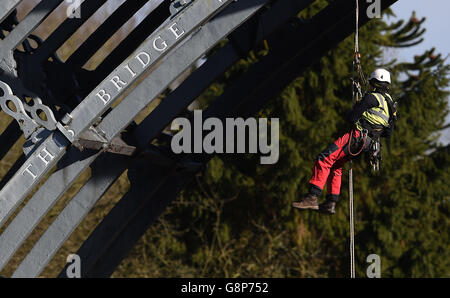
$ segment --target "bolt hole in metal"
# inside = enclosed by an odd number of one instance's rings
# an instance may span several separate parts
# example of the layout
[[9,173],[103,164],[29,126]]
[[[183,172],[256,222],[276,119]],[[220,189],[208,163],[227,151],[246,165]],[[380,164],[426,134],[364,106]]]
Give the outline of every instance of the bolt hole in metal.
[[48,121],[47,115],[43,110],[39,109],[36,112],[37,116],[42,120],[44,121]]
[[31,97],[27,96],[26,95],[25,100],[28,106],[32,107],[33,105],[34,107],[34,101]]
[[17,113],[17,108],[14,102],[10,100],[9,101],[8,99],[7,104],[8,109],[15,113]]
[[36,50],[37,49],[39,45],[38,41],[35,40],[31,38],[27,39],[28,42],[30,47],[31,47],[32,50]]

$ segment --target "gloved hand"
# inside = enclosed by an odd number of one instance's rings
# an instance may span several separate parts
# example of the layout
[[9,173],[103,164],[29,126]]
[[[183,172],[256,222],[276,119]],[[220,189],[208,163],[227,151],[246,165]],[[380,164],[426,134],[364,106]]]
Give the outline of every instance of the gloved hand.
[[398,112],[397,108],[398,106],[398,102],[394,102],[393,105],[393,112],[392,110],[393,120],[396,121],[397,121],[398,117],[397,112]]
[[382,157],[381,152],[381,143],[378,141],[373,141],[371,145],[371,148],[369,153],[370,157],[370,162],[371,166],[374,171],[378,171],[379,169]]

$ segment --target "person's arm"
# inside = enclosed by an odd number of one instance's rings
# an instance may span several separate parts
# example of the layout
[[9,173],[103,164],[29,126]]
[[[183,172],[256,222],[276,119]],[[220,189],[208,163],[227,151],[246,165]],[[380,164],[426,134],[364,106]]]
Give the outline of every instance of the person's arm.
[[364,112],[369,109],[375,107],[379,105],[378,101],[374,95],[367,93],[359,102],[355,104],[353,108],[347,115],[347,121],[354,123],[358,121],[361,117]]
[[390,118],[389,121],[389,127],[385,127],[382,132],[381,136],[387,138],[391,138],[392,135],[395,127],[395,123],[397,120],[397,103],[387,97],[387,101],[388,105]]
[[385,127],[382,132],[381,137],[390,138],[392,136],[395,126],[395,122],[394,120],[390,120],[389,123],[389,127]]

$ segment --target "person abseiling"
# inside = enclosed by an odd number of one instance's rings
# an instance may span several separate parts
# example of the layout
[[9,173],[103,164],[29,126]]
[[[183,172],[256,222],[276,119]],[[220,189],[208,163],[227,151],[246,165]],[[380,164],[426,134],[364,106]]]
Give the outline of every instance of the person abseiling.
[[[313,172],[310,181],[310,189],[306,197],[298,202],[293,202],[293,207],[301,209],[306,209],[319,210],[320,212],[334,214],[336,205],[339,198],[343,165],[353,157],[359,156],[364,152],[370,152],[379,142],[380,137],[390,138],[394,129],[396,118],[396,104],[389,93],[389,88],[391,83],[390,72],[384,69],[377,69],[370,75],[369,82],[371,91],[365,94],[361,101],[357,102],[347,116],[349,122],[354,123],[354,127],[350,132],[345,134],[330,145],[318,155],[313,168]],[[326,201],[319,205],[318,199],[321,194],[326,183],[327,189]],[[374,152],[374,157],[378,154]]]

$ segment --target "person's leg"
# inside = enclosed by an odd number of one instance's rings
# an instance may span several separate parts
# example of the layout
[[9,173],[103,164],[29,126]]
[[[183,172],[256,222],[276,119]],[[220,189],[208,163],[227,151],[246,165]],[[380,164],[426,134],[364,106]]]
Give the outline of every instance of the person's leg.
[[[349,162],[349,157],[348,142],[344,146],[342,151],[343,153],[338,160],[337,159],[330,171],[327,181],[327,190],[326,201],[319,205],[319,211],[324,213],[335,214],[335,210],[337,202],[338,202],[340,193],[342,176],[343,167],[348,160]],[[360,149],[357,144],[355,149],[353,144],[352,147],[352,152],[357,153]],[[355,141],[359,136],[359,130],[354,133]],[[354,156],[355,159],[358,156]]]
[[319,205],[319,211],[324,213],[335,214],[336,205],[339,199],[340,190],[341,186],[342,174],[342,168],[347,159],[348,158],[344,157],[337,161],[332,169],[330,174],[327,180],[327,190],[326,201]]
[[[311,186],[311,190],[316,194],[320,195],[326,183],[328,186],[329,194],[335,194],[339,195],[340,191],[340,185],[343,165],[348,161],[347,154],[349,153],[345,149],[350,138],[350,133],[346,133],[329,146],[319,154],[314,165],[312,176],[309,182]],[[359,131],[356,131],[353,136],[356,139],[359,135]]]
[[[314,164],[312,176],[309,182],[310,184],[310,189],[308,195],[304,199],[299,202],[294,202],[293,206],[300,209],[319,209],[318,199],[330,175],[331,170],[337,161],[342,159],[346,156],[343,149],[348,142],[349,141],[350,133],[346,133],[329,146],[319,154]],[[336,176],[336,181],[334,184],[337,188],[337,182],[340,177]],[[328,184],[333,185],[333,182]]]
[[[340,192],[342,176],[342,168],[343,164],[338,166],[340,167],[334,168],[332,169],[330,174],[327,180],[327,199],[336,202],[338,201]],[[343,160],[347,159],[344,156]],[[342,163],[339,161],[335,163]]]
[[317,156],[313,169],[311,178],[309,182],[311,187],[310,190],[319,196],[323,189],[329,176],[331,168],[333,165],[336,159],[339,154],[340,149],[336,142],[336,141],[331,144]]

